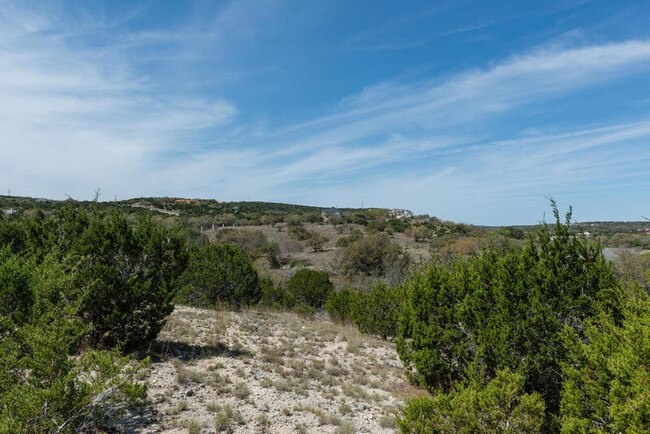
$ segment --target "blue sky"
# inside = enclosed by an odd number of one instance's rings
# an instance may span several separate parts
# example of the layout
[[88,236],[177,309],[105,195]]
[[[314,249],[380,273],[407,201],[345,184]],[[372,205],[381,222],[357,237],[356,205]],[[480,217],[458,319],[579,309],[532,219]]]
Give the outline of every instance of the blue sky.
[[576,220],[638,220],[650,210],[650,2],[630,1],[437,1],[433,2],[265,1],[34,2],[0,0],[0,188],[18,195],[87,199],[100,187],[103,199],[156,196],[275,201],[316,205],[396,207],[476,224],[532,224],[548,214],[548,197],[554,197],[563,209],[573,204]]

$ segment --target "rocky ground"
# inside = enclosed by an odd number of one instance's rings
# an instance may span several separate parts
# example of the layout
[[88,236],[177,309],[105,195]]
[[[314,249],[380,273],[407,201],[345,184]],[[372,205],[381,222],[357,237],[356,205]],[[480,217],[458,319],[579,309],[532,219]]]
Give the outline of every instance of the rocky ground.
[[149,352],[153,360],[142,380],[147,383],[153,407],[149,422],[137,431],[150,433],[157,432],[223,432],[246,433],[256,432],[341,433],[387,433],[397,431],[396,415],[406,396],[418,393],[408,383],[392,343],[361,334],[354,327],[334,324],[323,318],[308,319],[289,313],[259,311],[233,312],[196,309],[178,306]]

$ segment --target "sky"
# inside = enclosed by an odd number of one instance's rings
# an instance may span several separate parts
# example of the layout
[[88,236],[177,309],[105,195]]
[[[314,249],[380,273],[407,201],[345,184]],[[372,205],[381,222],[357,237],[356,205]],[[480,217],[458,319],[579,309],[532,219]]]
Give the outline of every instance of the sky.
[[54,198],[91,199],[99,187],[102,200],[157,196],[282,202],[321,206],[403,208],[453,221],[489,225],[535,224],[550,215],[549,196],[565,211],[571,205],[577,221],[639,220],[650,211],[650,1],[378,1],[124,1],[0,1],[0,194]]

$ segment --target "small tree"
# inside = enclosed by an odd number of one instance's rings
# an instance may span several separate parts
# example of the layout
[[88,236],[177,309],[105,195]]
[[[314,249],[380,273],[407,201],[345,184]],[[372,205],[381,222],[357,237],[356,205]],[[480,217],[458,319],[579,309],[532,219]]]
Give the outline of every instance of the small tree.
[[68,204],[57,212],[56,217],[46,218],[39,214],[20,223],[25,237],[20,253],[28,255],[38,264],[48,255],[54,255],[62,266],[72,277],[76,293],[73,298],[82,302],[80,313],[85,322],[92,325],[89,335],[91,344],[108,347],[123,345],[129,349],[145,345],[156,337],[163,325],[165,318],[173,309],[172,303],[177,291],[177,281],[185,267],[187,258],[185,241],[177,229],[167,229],[148,218],[140,218],[135,224],[131,224],[123,213],[116,211],[109,213],[101,212],[96,205],[90,213]]
[[346,251],[346,262],[341,269],[344,274],[351,275],[359,273],[378,276],[384,275],[387,264],[399,259],[403,252],[400,246],[392,242],[389,236],[383,233],[373,233],[349,245]]
[[309,240],[309,244],[312,248],[314,252],[322,252],[324,247],[324,244],[329,240],[327,237],[316,234],[318,233],[313,233],[312,237]]
[[396,335],[398,330],[398,319],[401,303],[404,298],[404,290],[400,287],[390,287],[384,284],[378,284],[366,292],[361,291],[356,294],[351,312],[353,321],[357,326],[361,332],[378,335],[385,339]]
[[308,240],[312,237],[313,233],[309,231],[300,225],[296,225],[292,226],[289,226],[288,234],[290,238],[300,241]]
[[238,307],[244,304],[254,304],[260,300],[262,293],[259,276],[250,258],[240,249],[231,245],[210,244],[200,248],[191,249],[189,264],[182,278],[183,287],[181,291],[180,300],[188,304],[203,307],[214,307],[217,302],[226,303],[234,307]]
[[319,309],[323,307],[333,286],[329,278],[329,273],[325,271],[319,271],[308,269],[300,269],[287,282],[286,289],[290,307],[304,305],[310,306],[315,309]]
[[570,327],[579,333],[591,318],[603,311],[615,318],[620,318],[620,286],[614,277],[612,269],[603,256],[599,245],[570,235],[570,210],[563,224],[553,203],[556,222],[552,238],[545,224],[538,229],[536,239],[531,238],[526,249],[503,252],[489,246],[465,260],[454,262],[449,268],[438,265],[430,266],[424,274],[416,276],[407,286],[399,321],[400,329],[397,350],[412,379],[432,391],[442,389],[449,391],[459,382],[466,380],[468,367],[474,363],[486,379],[492,378],[498,370],[508,368],[524,375],[526,390],[540,392],[546,403],[548,429],[552,429],[553,420],[559,411],[562,380],[560,364],[566,359],[568,349],[561,335],[562,328]]
[[352,312],[357,301],[357,293],[355,290],[348,288],[343,288],[337,291],[331,291],[329,294],[326,305],[326,310],[331,320],[343,323],[349,323],[352,319]]

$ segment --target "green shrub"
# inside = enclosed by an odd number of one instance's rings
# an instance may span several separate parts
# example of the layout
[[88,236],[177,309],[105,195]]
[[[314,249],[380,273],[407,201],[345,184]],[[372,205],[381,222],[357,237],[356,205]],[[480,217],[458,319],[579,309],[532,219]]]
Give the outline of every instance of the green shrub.
[[360,274],[379,276],[384,275],[387,266],[392,263],[399,260],[403,253],[401,247],[391,241],[389,236],[383,233],[374,233],[368,235],[361,239],[352,243],[347,247],[345,255],[345,260],[342,266],[342,273],[348,275]]
[[579,332],[590,318],[602,311],[620,318],[619,296],[620,287],[598,245],[569,235],[570,211],[564,224],[560,222],[559,215],[554,206],[556,221],[552,238],[544,224],[538,231],[536,240],[531,239],[524,250],[511,250],[505,254],[487,245],[482,253],[454,263],[450,268],[434,265],[416,277],[406,287],[404,308],[399,311],[400,338],[397,342],[397,349],[410,377],[431,391],[441,388],[448,391],[457,383],[465,380],[467,367],[474,363],[486,380],[493,377],[499,369],[509,368],[525,375],[525,390],[541,393],[546,403],[548,428],[559,411],[562,376],[560,365],[566,358],[568,349],[561,335],[563,327],[568,326]]
[[190,252],[190,259],[186,270],[182,278],[182,288],[179,300],[190,305],[202,307],[213,307],[219,302],[228,304],[235,307],[257,303],[262,298],[262,289],[259,276],[250,258],[239,248],[231,245],[209,244],[199,248],[193,248]]
[[329,273],[326,271],[319,271],[308,269],[300,269],[287,282],[286,289],[289,307],[304,305],[310,306],[315,309],[319,309],[323,307],[333,286],[329,278]]
[[538,393],[527,394],[524,390],[524,376],[507,370],[497,371],[496,378],[486,383],[480,379],[474,379],[463,384],[459,384],[447,393],[439,392],[432,397],[424,396],[411,399],[407,402],[402,418],[397,421],[403,433],[480,433],[491,432],[536,433],[541,431],[545,409],[544,402]]
[[300,241],[308,240],[313,236],[313,232],[309,231],[300,225],[296,226],[289,226],[288,234],[290,238]]
[[316,313],[316,309],[312,306],[306,305],[303,304],[298,306],[294,309],[297,314],[305,318],[306,318],[310,319],[314,317]]
[[353,321],[357,326],[361,332],[371,334],[378,335],[385,339],[389,337],[396,336],[398,331],[398,318],[401,304],[404,299],[404,289],[400,287],[390,287],[384,284],[377,284],[368,291],[359,291],[356,295],[351,312]]
[[[91,344],[110,347],[120,344],[129,349],[145,345],[156,337],[164,322],[164,318],[173,310],[172,302],[177,290],[177,281],[185,266],[187,257],[184,238],[175,229],[167,229],[147,218],[140,218],[135,225],[129,223],[124,214],[116,211],[108,214],[96,209],[90,212],[68,205],[58,211],[55,217],[45,218],[38,213],[33,217],[16,223],[26,235],[24,244],[19,252],[37,263],[49,255],[55,257],[72,279],[74,290],[71,298],[80,303],[80,314],[86,323],[92,324],[88,337]],[[12,249],[17,243],[11,242]]]
[[314,252],[319,252],[323,251],[324,247],[324,244],[329,240],[327,237],[319,235],[318,234],[314,232],[309,240],[309,244],[312,248]]
[[352,243],[357,241],[363,238],[363,232],[357,229],[352,229],[347,237],[343,237],[339,238],[335,244],[336,247],[346,247]]
[[569,352],[567,359],[562,365],[563,381],[561,408],[562,432],[648,432],[650,424],[650,364],[650,297],[642,290],[634,287],[624,299],[623,321],[619,324],[606,314],[587,323],[583,333],[579,333],[568,327],[564,330],[565,345]]
[[15,324],[21,324],[25,322],[29,316],[34,302],[33,300],[34,296],[30,283],[31,276],[34,272],[33,268],[33,264],[21,257],[12,253],[9,244],[0,248],[0,334],[11,332]]
[[[23,266],[23,271],[14,274],[14,282],[26,285],[20,290],[28,294],[29,306],[18,315],[3,318],[3,326],[8,328],[0,334],[0,432],[72,432],[101,429],[103,422],[119,417],[127,407],[144,405],[147,389],[134,381],[135,373],[143,366],[128,367],[129,358],[121,356],[118,351],[86,351],[78,356],[79,347],[93,328],[81,316],[86,294],[80,293],[74,281],[76,276],[68,271],[55,254],[46,255],[39,264],[32,260],[17,264],[14,259],[6,256],[3,248],[0,268],[16,270]],[[0,282],[0,293],[7,294],[7,279]],[[27,280],[22,280],[24,271],[28,271]]]
[[271,268],[279,268],[280,264],[279,253],[279,245],[275,242],[270,242],[263,232],[243,229],[224,228],[217,231],[215,235],[216,241],[220,244],[229,244],[237,246],[250,256],[254,260],[262,257],[266,257]]
[[92,340],[100,345],[111,346],[121,343],[128,349],[145,346],[156,337],[163,326],[166,318],[173,310],[173,301],[177,293],[177,282],[186,265],[187,257],[184,239],[175,232],[167,229],[149,219],[141,219],[132,227],[123,215],[117,213],[107,217],[94,215],[73,250],[75,258],[82,260],[81,268],[77,274],[76,282],[79,287],[88,286],[89,294],[83,307],[85,316],[93,325]]
[[347,323],[352,321],[352,314],[353,306],[356,302],[357,293],[355,290],[348,288],[343,288],[337,291],[331,291],[329,294],[326,305],[326,310],[331,320],[336,322]]
[[275,286],[271,280],[267,278],[263,278],[259,281],[261,282],[262,294],[260,302],[263,306],[270,307],[277,309],[285,307],[286,303],[286,294],[284,288],[281,286]]

